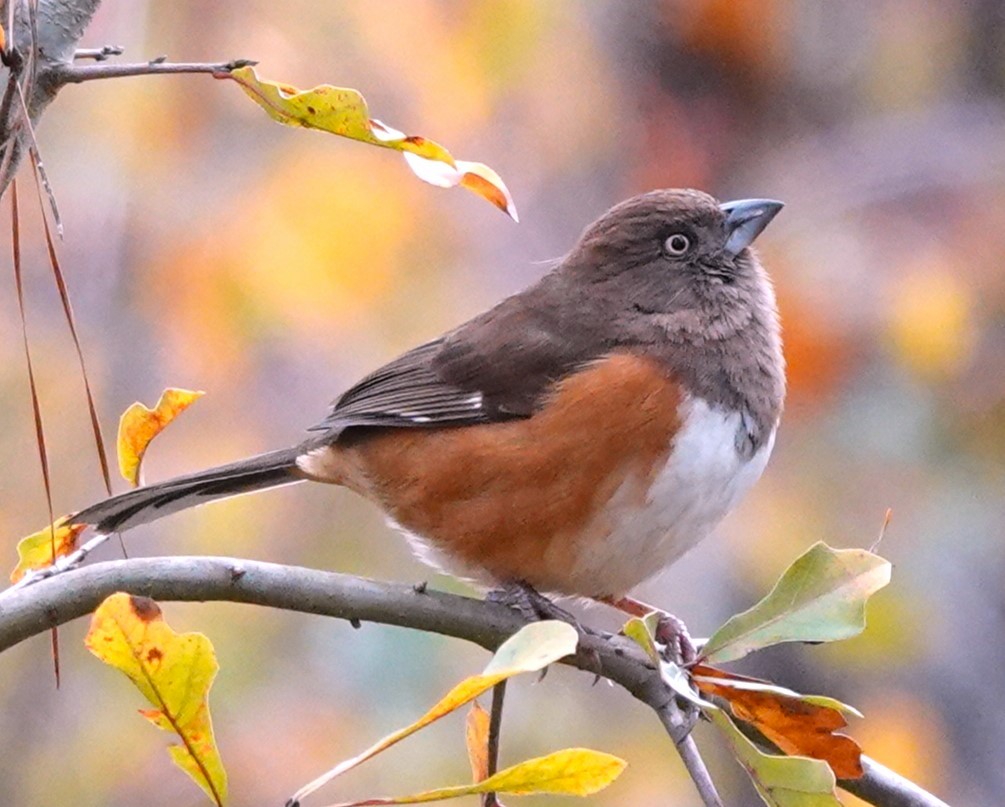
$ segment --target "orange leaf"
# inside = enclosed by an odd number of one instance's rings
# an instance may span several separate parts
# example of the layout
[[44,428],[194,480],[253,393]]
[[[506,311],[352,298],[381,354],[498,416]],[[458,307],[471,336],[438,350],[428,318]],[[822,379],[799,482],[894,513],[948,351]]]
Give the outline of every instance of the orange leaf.
[[169,388],[164,390],[155,408],[151,410],[141,403],[137,402],[131,405],[120,418],[117,445],[120,472],[125,479],[135,486],[140,484],[142,459],[149,443],[184,410],[205,393],[173,388]]
[[87,525],[67,523],[68,516],[62,516],[51,525],[20,540],[17,546],[19,561],[15,569],[11,572],[10,579],[12,583],[18,582],[28,571],[51,566],[55,559],[71,553],[76,547],[78,536],[85,530]]
[[127,675],[154,708],[139,710],[144,717],[159,728],[176,733],[181,742],[168,748],[173,761],[193,779],[217,805],[223,805],[227,796],[227,778],[215,742],[208,705],[208,693],[219,667],[208,637],[198,633],[177,634],[164,621],[159,606],[152,600],[119,592],[108,597],[95,611],[85,644],[94,655]]
[[[733,674],[708,666],[698,665],[692,671],[694,683],[703,694],[718,696],[728,701],[735,717],[751,724],[788,755],[812,757],[827,762],[838,778],[853,779],[862,777],[861,749],[855,741],[846,735],[833,733],[847,725],[847,721],[839,709],[813,702],[797,693],[787,694],[781,689],[759,679]],[[738,684],[763,684],[765,688],[741,688]],[[732,686],[729,682],[736,682],[739,686]]]
[[488,777],[488,737],[490,721],[490,715],[474,700],[466,719],[465,736],[468,757],[471,765],[473,781],[478,783]]

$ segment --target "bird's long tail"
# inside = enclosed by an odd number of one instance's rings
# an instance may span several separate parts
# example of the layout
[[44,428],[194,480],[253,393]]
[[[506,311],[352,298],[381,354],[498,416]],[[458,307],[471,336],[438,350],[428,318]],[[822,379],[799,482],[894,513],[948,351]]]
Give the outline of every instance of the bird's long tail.
[[135,489],[107,499],[84,509],[69,517],[71,523],[93,525],[99,533],[111,533],[154,521],[164,516],[210,501],[301,481],[303,477],[297,473],[296,459],[302,451],[298,447],[263,454],[232,463]]

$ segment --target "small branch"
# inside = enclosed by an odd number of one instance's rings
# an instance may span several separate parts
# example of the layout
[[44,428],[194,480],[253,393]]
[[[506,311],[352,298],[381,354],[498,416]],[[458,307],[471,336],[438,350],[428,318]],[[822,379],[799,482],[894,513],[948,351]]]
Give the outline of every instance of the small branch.
[[706,807],[725,807],[719,796],[704,761],[700,755],[692,735],[689,734],[677,747],[680,755]]
[[866,802],[887,807],[949,807],[949,805],[909,780],[870,758],[863,755],[862,760],[864,775],[858,780],[839,780],[839,786]]
[[[493,687],[486,752],[487,756],[486,779],[497,773],[500,745],[501,726],[507,681],[504,679]],[[483,807],[501,807],[496,792],[490,792],[483,795],[482,803]]]
[[174,63],[158,60],[139,63],[125,63],[63,64],[55,66],[47,72],[46,79],[50,87],[57,89],[68,84],[77,84],[92,80],[141,76],[171,74],[211,74],[215,76],[225,76],[237,68],[258,64],[255,60],[239,59],[223,63]]
[[[224,601],[241,602],[344,619],[350,622],[367,621],[418,629],[463,639],[492,651],[525,623],[517,613],[502,605],[403,585],[373,581],[336,573],[239,559],[204,557],[178,557],[170,558],[142,558],[99,563],[39,581],[28,587],[0,592],[0,652],[38,634],[92,612],[107,595],[122,590],[164,601]],[[563,662],[616,683],[654,710],[672,738],[678,738],[683,719],[676,706],[675,695],[640,648],[625,636],[582,636],[578,653]],[[884,807],[946,807],[945,803],[863,755],[864,777],[853,782],[841,781],[841,786],[872,803]],[[675,743],[706,804],[722,804],[709,799],[704,765],[696,766],[689,738]]]
[[76,49],[73,55],[73,60],[79,60],[92,59],[95,61],[104,61],[113,56],[123,55],[125,49],[121,46],[104,46],[100,48],[80,48]]
[[705,764],[697,748],[692,731],[695,722],[688,713],[681,708],[675,696],[669,700],[663,707],[656,709],[657,715],[676,746],[679,754],[701,797],[704,807],[724,807]]

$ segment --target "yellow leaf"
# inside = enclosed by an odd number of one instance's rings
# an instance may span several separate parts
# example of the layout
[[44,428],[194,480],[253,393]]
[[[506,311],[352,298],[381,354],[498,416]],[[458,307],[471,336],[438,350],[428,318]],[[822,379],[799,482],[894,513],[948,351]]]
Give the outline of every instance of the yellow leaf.
[[142,459],[150,442],[183,411],[204,394],[200,391],[192,391],[174,388],[169,388],[164,390],[153,410],[138,402],[133,403],[123,414],[120,419],[117,444],[120,473],[128,481],[135,486],[140,484]]
[[208,705],[208,693],[219,667],[209,639],[200,633],[177,634],[163,620],[160,608],[153,600],[119,592],[105,599],[95,612],[85,642],[88,649],[103,661],[125,673],[155,709],[141,710],[141,714],[157,727],[178,734],[182,744],[169,746],[170,757],[207,793],[217,806],[226,802],[227,778],[215,742]]
[[63,516],[45,528],[20,540],[17,546],[19,561],[10,576],[11,583],[17,583],[28,571],[50,566],[56,559],[72,552],[76,547],[78,536],[85,530],[87,525],[67,523],[67,516]]
[[518,221],[518,216],[511,196],[505,184],[496,172],[484,164],[455,160],[447,149],[433,141],[418,135],[409,136],[370,117],[364,96],[354,89],[323,85],[306,90],[258,78],[254,68],[249,66],[232,71],[230,75],[254,101],[258,104],[275,120],[286,125],[320,130],[369,144],[402,152],[410,168],[420,179],[441,187],[461,186],[481,196]]
[[517,795],[550,794],[580,796],[590,795],[604,789],[619,776],[626,766],[625,761],[615,756],[589,749],[574,748],[558,751],[543,757],[531,759],[505,769],[488,778],[474,784],[442,788],[402,797],[384,797],[337,804],[330,807],[362,807],[366,805],[416,804],[490,792],[509,793]]
[[470,677],[459,683],[425,714],[412,724],[388,735],[355,757],[344,761],[297,791],[290,801],[296,804],[330,781],[469,702],[501,681],[519,673],[536,671],[575,652],[578,640],[576,630],[564,622],[550,620],[526,625],[499,647],[482,674]]
[[473,782],[478,782],[488,777],[488,738],[490,722],[490,715],[474,700],[466,719],[465,732],[465,738],[469,761],[471,766]]

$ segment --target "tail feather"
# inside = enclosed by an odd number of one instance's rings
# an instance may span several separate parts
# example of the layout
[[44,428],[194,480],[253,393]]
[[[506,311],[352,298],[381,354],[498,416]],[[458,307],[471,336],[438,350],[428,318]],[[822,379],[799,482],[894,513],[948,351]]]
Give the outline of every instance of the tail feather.
[[304,480],[297,473],[296,459],[302,453],[300,448],[292,448],[267,453],[236,462],[138,488],[94,504],[68,517],[71,523],[93,525],[99,533],[109,533],[148,523],[170,514],[214,500],[297,482]]

